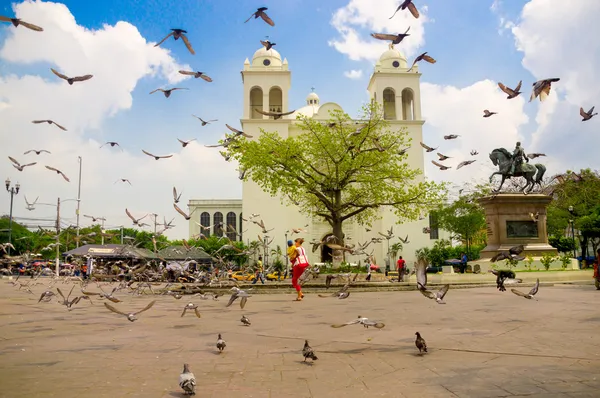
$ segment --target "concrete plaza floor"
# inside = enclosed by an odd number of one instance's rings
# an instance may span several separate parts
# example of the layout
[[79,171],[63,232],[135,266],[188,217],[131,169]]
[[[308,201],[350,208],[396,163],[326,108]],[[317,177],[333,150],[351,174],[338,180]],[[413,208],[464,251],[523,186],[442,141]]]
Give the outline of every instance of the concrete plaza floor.
[[[536,300],[529,300],[491,288],[449,290],[446,305],[438,305],[415,291],[352,293],[345,301],[308,294],[303,302],[294,302],[292,295],[260,294],[250,298],[244,311],[237,303],[226,309],[227,295],[218,301],[156,296],[133,297],[124,291],[116,294],[123,302],[112,305],[127,312],[143,308],[150,300],[157,299],[155,306],[133,323],[107,310],[100,300],[81,302],[70,312],[56,302],[36,303],[45,286],[35,286],[33,296],[1,280],[0,288],[0,397],[180,397],[178,378],[184,362],[188,362],[198,382],[197,397],[466,397],[600,397],[600,391],[600,294],[592,285],[541,287]],[[354,325],[335,329],[329,325],[349,321],[360,315],[386,323],[381,330]],[[301,352],[304,339],[308,339],[319,358],[314,364],[303,363]],[[429,354],[420,356],[414,344],[416,330],[422,333],[429,347]],[[192,312],[180,317],[183,306],[191,300],[200,306],[202,319],[196,318]],[[215,346],[218,333],[222,333],[228,346],[220,356]],[[243,313],[251,319],[253,325],[244,328],[239,320]],[[63,292],[69,291],[70,285],[58,284]],[[99,291],[93,283],[87,290]],[[80,293],[77,285],[72,293]]]

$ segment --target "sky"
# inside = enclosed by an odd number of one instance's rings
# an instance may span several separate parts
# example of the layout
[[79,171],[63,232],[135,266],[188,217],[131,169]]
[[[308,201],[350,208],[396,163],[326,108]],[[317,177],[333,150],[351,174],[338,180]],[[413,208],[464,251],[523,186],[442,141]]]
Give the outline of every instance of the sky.
[[[62,199],[61,218],[63,227],[75,224],[79,163],[81,157],[81,214],[107,218],[105,228],[131,225],[124,208],[139,216],[153,212],[177,225],[166,233],[171,238],[187,238],[189,225],[172,207],[172,186],[182,193],[182,204],[191,199],[241,199],[241,186],[235,164],[225,162],[216,149],[203,147],[217,142],[226,131],[225,123],[239,127],[243,101],[240,73],[244,60],[261,47],[259,40],[269,37],[292,70],[292,86],[289,96],[291,109],[302,107],[313,86],[323,102],[336,102],[353,116],[368,99],[367,84],[377,58],[387,49],[387,43],[371,39],[370,33],[399,33],[410,27],[410,36],[396,47],[410,60],[426,50],[438,63],[420,65],[424,142],[450,157],[445,163],[451,167],[466,159],[478,159],[472,166],[441,171],[429,162],[437,157],[426,153],[425,175],[430,179],[460,184],[485,179],[495,170],[487,155],[496,147],[511,149],[519,139],[527,152],[539,152],[548,155],[534,160],[547,166],[547,176],[584,167],[598,168],[599,116],[583,123],[578,110],[600,104],[600,47],[600,28],[593,17],[600,14],[599,0],[577,0],[564,13],[562,0],[503,1],[499,0],[415,0],[422,17],[415,19],[406,10],[389,19],[400,1],[380,0],[375,8],[370,0],[297,0],[256,2],[245,0],[235,2],[184,0],[177,1],[155,0],[85,2],[77,0],[60,2],[30,1],[15,3],[0,0],[0,15],[19,18],[43,27],[45,32],[35,32],[6,23],[0,23],[0,122],[0,179],[9,178],[22,186],[12,209],[16,220],[31,225],[53,226],[58,196]],[[546,102],[528,101],[533,81],[559,76]],[[153,47],[173,28],[186,29],[196,54],[191,56],[181,41],[167,40],[159,47]],[[50,67],[69,75],[94,74],[94,79],[71,86],[50,73]],[[521,79],[523,95],[509,101],[497,86],[498,81],[514,88]],[[275,28],[257,19],[243,23],[257,7],[266,6]],[[177,74],[180,69],[202,71],[214,79],[211,83]],[[174,92],[169,99],[151,90],[176,86],[190,89]],[[10,194],[0,195],[0,214],[9,214]],[[21,172],[11,166],[8,155],[22,163],[38,162]],[[65,132],[52,125],[30,123],[36,119],[52,119],[69,129]],[[174,154],[172,158],[157,161],[141,153],[142,149],[159,155]],[[71,182],[44,168],[45,164],[63,170]],[[192,114],[219,121],[202,127]],[[27,211],[24,196],[31,202],[40,197],[34,211]],[[28,149],[47,149],[51,154],[25,154]],[[176,139],[197,139],[183,149]],[[499,113],[489,118],[482,118],[484,108]],[[445,134],[460,134],[457,140],[443,141]],[[108,141],[119,141],[120,147],[99,146]],[[81,226],[89,225],[92,220],[82,217]],[[115,181],[128,178],[132,185]],[[480,154],[472,158],[470,150],[477,150]]]

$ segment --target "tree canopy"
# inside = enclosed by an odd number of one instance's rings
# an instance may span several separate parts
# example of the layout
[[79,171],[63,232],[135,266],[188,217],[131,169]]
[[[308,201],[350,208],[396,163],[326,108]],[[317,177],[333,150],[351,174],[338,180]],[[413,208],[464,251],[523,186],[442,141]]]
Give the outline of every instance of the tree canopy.
[[377,104],[373,103],[364,107],[359,121],[354,121],[349,115],[339,111],[331,112],[329,121],[325,122],[302,116],[298,116],[298,124],[301,134],[283,138],[278,133],[261,130],[261,135],[253,140],[238,137],[227,146],[228,154],[239,162],[241,169],[246,171],[245,179],[249,178],[272,196],[280,195],[282,202],[294,204],[306,215],[319,217],[330,224],[337,239],[343,244],[342,223],[349,220],[368,225],[380,214],[378,210],[385,205],[391,207],[399,218],[405,220],[416,220],[420,214],[439,205],[445,194],[445,185],[423,180],[421,170],[411,168],[407,162],[407,149],[411,142],[406,131],[391,131]]
[[452,233],[454,238],[466,243],[468,248],[472,242],[485,242],[486,236],[486,220],[483,208],[470,196],[461,196],[449,205],[440,207],[436,212],[438,219],[438,227]]

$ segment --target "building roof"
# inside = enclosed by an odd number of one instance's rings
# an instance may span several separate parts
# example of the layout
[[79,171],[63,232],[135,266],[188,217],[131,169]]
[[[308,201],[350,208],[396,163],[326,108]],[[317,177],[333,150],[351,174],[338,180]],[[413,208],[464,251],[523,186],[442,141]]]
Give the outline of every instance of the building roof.
[[405,56],[398,50],[394,48],[390,48],[381,55],[379,60],[375,66],[380,67],[383,69],[391,69],[393,70],[401,68],[407,68],[407,61]]
[[153,259],[157,258],[152,252],[146,249],[127,245],[114,244],[98,245],[88,244],[64,253],[63,256],[88,256],[102,258],[121,258],[144,259]]
[[212,261],[212,257],[200,248],[196,247],[192,247],[188,250],[183,246],[169,246],[158,252],[158,256],[162,259],[169,260],[194,260],[200,262],[208,262]]
[[267,66],[282,67],[282,60],[281,56],[278,51],[273,48],[267,51],[265,47],[263,46],[254,53],[251,63],[252,66],[269,67]]

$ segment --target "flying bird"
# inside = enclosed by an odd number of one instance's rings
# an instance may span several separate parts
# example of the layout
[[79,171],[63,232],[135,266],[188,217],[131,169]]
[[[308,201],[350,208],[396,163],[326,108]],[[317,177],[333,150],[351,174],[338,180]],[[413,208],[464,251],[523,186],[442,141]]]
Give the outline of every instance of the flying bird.
[[530,98],[529,102],[530,102],[539,96],[540,101],[544,101],[550,93],[552,83],[560,81],[560,78],[551,78],[547,79],[536,81],[538,82],[533,83],[533,89]]
[[295,112],[295,110],[287,112],[265,112],[261,110],[257,109],[255,111],[263,115],[269,116],[273,116],[275,120],[279,119],[283,116],[289,115]]
[[52,120],[33,120],[32,123],[37,124],[45,123],[52,124],[53,124],[64,131],[67,131],[67,129],[61,125],[57,123]]
[[484,113],[483,117],[486,118],[487,118],[495,114],[497,114],[497,112],[490,112],[490,111],[486,109],[483,111]]
[[479,154],[480,153],[476,150],[471,150],[470,153],[471,156],[475,156]]
[[265,7],[261,7],[257,9],[257,11],[252,14],[245,22],[246,23],[252,19],[252,18],[256,19],[260,17],[264,21],[271,26],[275,26],[275,24],[273,21],[265,12],[269,8]]
[[419,17],[419,12],[415,5],[414,6],[413,0],[404,0],[397,8],[393,15],[388,19],[392,19],[396,14],[399,10],[404,10],[408,8],[408,9],[413,16],[418,19]]
[[524,250],[524,245],[519,245],[512,247],[507,251],[501,251],[490,259],[491,263],[492,262],[500,261],[506,259],[521,261],[526,257],[520,255]]
[[32,30],[40,32],[44,29],[38,26],[24,21],[18,18],[11,18],[3,16],[0,16],[0,21],[4,22],[8,22],[12,23],[14,27],[18,27],[20,25]]
[[61,171],[57,169],[46,165],[45,167],[49,170],[54,171],[58,174],[62,176],[67,182],[70,182],[70,179]]
[[226,347],[226,343],[222,338],[221,334],[219,332],[218,337],[218,338],[216,346],[221,354]]
[[426,151],[427,152],[432,152],[438,149],[437,147],[435,148],[433,148],[428,146],[422,142],[420,142],[420,144]]
[[178,138],[177,139],[181,144],[183,148],[184,148],[189,144],[194,141],[196,141],[196,139],[192,139],[187,141],[182,140]]
[[176,187],[173,187],[173,193],[174,203],[179,203],[182,193],[179,193],[178,195]]
[[539,218],[539,212],[534,213],[530,212],[529,215],[532,220],[532,221],[537,222]]
[[215,122],[219,120],[215,119],[216,120],[210,120],[206,121],[199,117],[194,115],[191,116],[193,116],[201,121],[202,125],[203,126],[204,126],[211,123],[211,122]]
[[10,156],[8,156],[9,160],[13,163],[13,167],[20,171],[23,171],[25,167],[32,166],[38,163],[36,162],[34,162],[26,164],[21,165],[18,161]]
[[443,161],[448,159],[451,158],[451,157],[444,155],[438,152],[437,154],[439,158],[439,161]]
[[451,134],[449,135],[444,135],[444,137],[442,137],[446,140],[450,140],[458,138],[461,135]]
[[38,303],[42,301],[49,302],[53,296],[55,296],[54,292],[50,291],[46,291],[42,293],[38,301]]
[[179,72],[180,74],[192,76],[197,79],[197,78],[201,78],[206,81],[208,82],[212,82],[213,80],[209,76],[202,72],[196,71],[188,71],[180,70]]
[[445,166],[437,162],[432,160],[431,162],[441,170],[447,170],[451,168],[451,166]]
[[583,118],[582,121],[586,121],[589,120],[596,115],[598,115],[598,113],[593,113],[595,106],[594,106],[587,112],[586,113],[582,107],[580,109],[580,114],[582,117]]
[[39,150],[31,149],[33,150],[29,150],[25,152],[24,151],[24,155],[28,154],[32,152],[35,152],[36,155],[40,155],[43,152],[50,154],[52,153],[46,150]]
[[183,370],[179,377],[179,385],[183,390],[185,395],[195,395],[196,380],[194,374],[189,370],[189,366],[187,363],[182,366],[184,366]]
[[533,296],[538,292],[539,286],[539,277],[536,281],[536,283],[532,289],[530,290],[528,294],[526,294],[522,292],[515,289],[511,289],[511,293],[512,292],[517,295],[523,297],[527,299],[533,299]]
[[428,52],[425,52],[416,57],[411,66],[407,71],[408,72],[410,72],[413,68],[417,62],[424,61],[425,61],[431,64],[435,64],[436,62],[437,61],[426,53]]
[[313,361],[318,359],[314,352],[314,350],[310,346],[308,342],[308,340],[305,340],[304,346],[302,352],[304,359],[304,363],[309,358],[313,360]]
[[399,44],[405,38],[411,34],[406,33],[410,30],[410,26],[404,33],[400,33],[396,35],[392,34],[372,33],[371,36],[376,39],[381,40],[387,41],[391,41],[392,44]]
[[177,39],[181,38],[187,48],[192,55],[196,54],[195,53],[186,35],[184,34],[188,32],[186,30],[178,29],[171,29],[172,32],[170,33],[158,43],[153,47],[155,47],[159,46],[166,40],[170,37],[173,36],[174,40],[179,40]]
[[55,69],[51,68],[51,71],[57,76],[62,79],[66,80],[69,84],[69,85],[73,85],[74,82],[82,82],[90,79],[94,76],[90,74],[86,75],[73,77],[71,78],[56,71]]
[[415,344],[418,349],[420,354],[428,352],[427,351],[427,346],[425,341],[421,336],[419,332],[416,332],[415,335],[416,335],[416,339]]
[[126,316],[129,321],[132,322],[136,321],[138,319],[137,316],[143,312],[148,310],[155,304],[156,300],[155,300],[151,302],[150,302],[146,307],[141,310],[135,312],[127,313],[121,311],[117,309],[109,304],[105,302],[104,304],[107,309],[118,314]]
[[107,220],[103,217],[97,217],[89,215],[83,215],[84,217],[92,219],[92,222],[102,221],[106,221]]
[[334,328],[339,328],[344,327],[350,325],[358,324],[362,324],[365,328],[372,326],[379,329],[383,328],[386,325],[380,322],[372,321],[371,322],[368,318],[362,317],[359,314],[358,318],[352,321],[342,324],[335,324],[330,326]]
[[187,88],[182,88],[174,87],[176,88],[166,89],[167,90],[163,89],[160,88],[152,91],[150,94],[160,91],[163,93],[166,98],[169,98],[172,92],[172,91],[181,90],[190,90]]
[[100,147],[101,148],[107,145],[111,145],[109,146],[112,147],[119,146],[117,147],[121,148],[119,143],[117,142],[107,142]]
[[236,287],[234,287],[231,289],[233,292],[227,305],[225,306],[227,307],[231,306],[236,299],[240,298],[240,306],[242,310],[245,307],[247,300],[250,296],[247,292]]
[[528,158],[533,159],[540,157],[546,156],[546,154],[542,153],[530,153],[526,155]]
[[234,138],[239,136],[241,135],[247,138],[252,138],[253,136],[236,129],[226,124],[226,127],[231,131],[234,133],[235,133]]
[[155,158],[155,160],[170,158],[174,155],[170,154],[172,155],[168,155],[160,156],[154,155],[144,150],[142,150],[143,153],[151,157]]
[[196,210],[195,208],[189,215],[186,213],[174,203],[173,206],[178,213],[181,214],[188,222],[191,218],[191,214]]
[[504,282],[511,283],[519,283],[523,281],[520,279],[516,279],[516,276],[514,272],[510,270],[495,270],[491,269],[487,271],[493,274],[497,277],[496,281],[498,290],[502,292],[507,290],[504,286]]
[[125,211],[128,217],[132,220],[134,225],[139,225],[139,221],[140,221],[149,215],[150,214],[147,214],[142,217],[137,219],[133,217],[133,215],[129,212],[127,208],[126,207]]
[[192,303],[188,303],[184,308],[182,313],[181,316],[182,317],[184,316],[187,310],[194,310],[195,314],[197,318],[201,318],[201,314],[200,314],[198,305],[196,305]]
[[428,288],[423,286],[419,286],[419,291],[426,297],[430,299],[437,300],[435,301],[439,304],[446,304],[443,300],[444,296],[445,296],[449,289],[449,284],[445,284],[447,285],[442,286],[442,288],[436,292],[431,291],[426,289]]
[[28,201],[26,196],[24,196],[24,197],[26,204],[26,209],[32,211],[30,210],[35,210],[34,206],[35,206],[39,198],[40,197],[36,197],[36,198],[33,203],[31,203]]
[[276,43],[273,43],[268,40],[262,41],[264,40],[260,40],[260,43],[265,47],[267,51],[271,50],[272,47],[276,45]]
[[522,93],[518,90],[520,90],[522,83],[522,81],[520,81],[517,86],[514,90],[506,86],[500,82],[498,84],[499,88],[505,93],[508,95],[506,99],[511,99],[516,97]]
[[114,184],[116,184],[118,182],[123,182],[123,183],[127,182],[130,186],[132,185],[130,181],[127,179],[121,178],[117,180],[116,180]]
[[469,165],[475,162],[477,160],[467,160],[459,163],[456,168],[457,170],[461,168],[462,167]]

